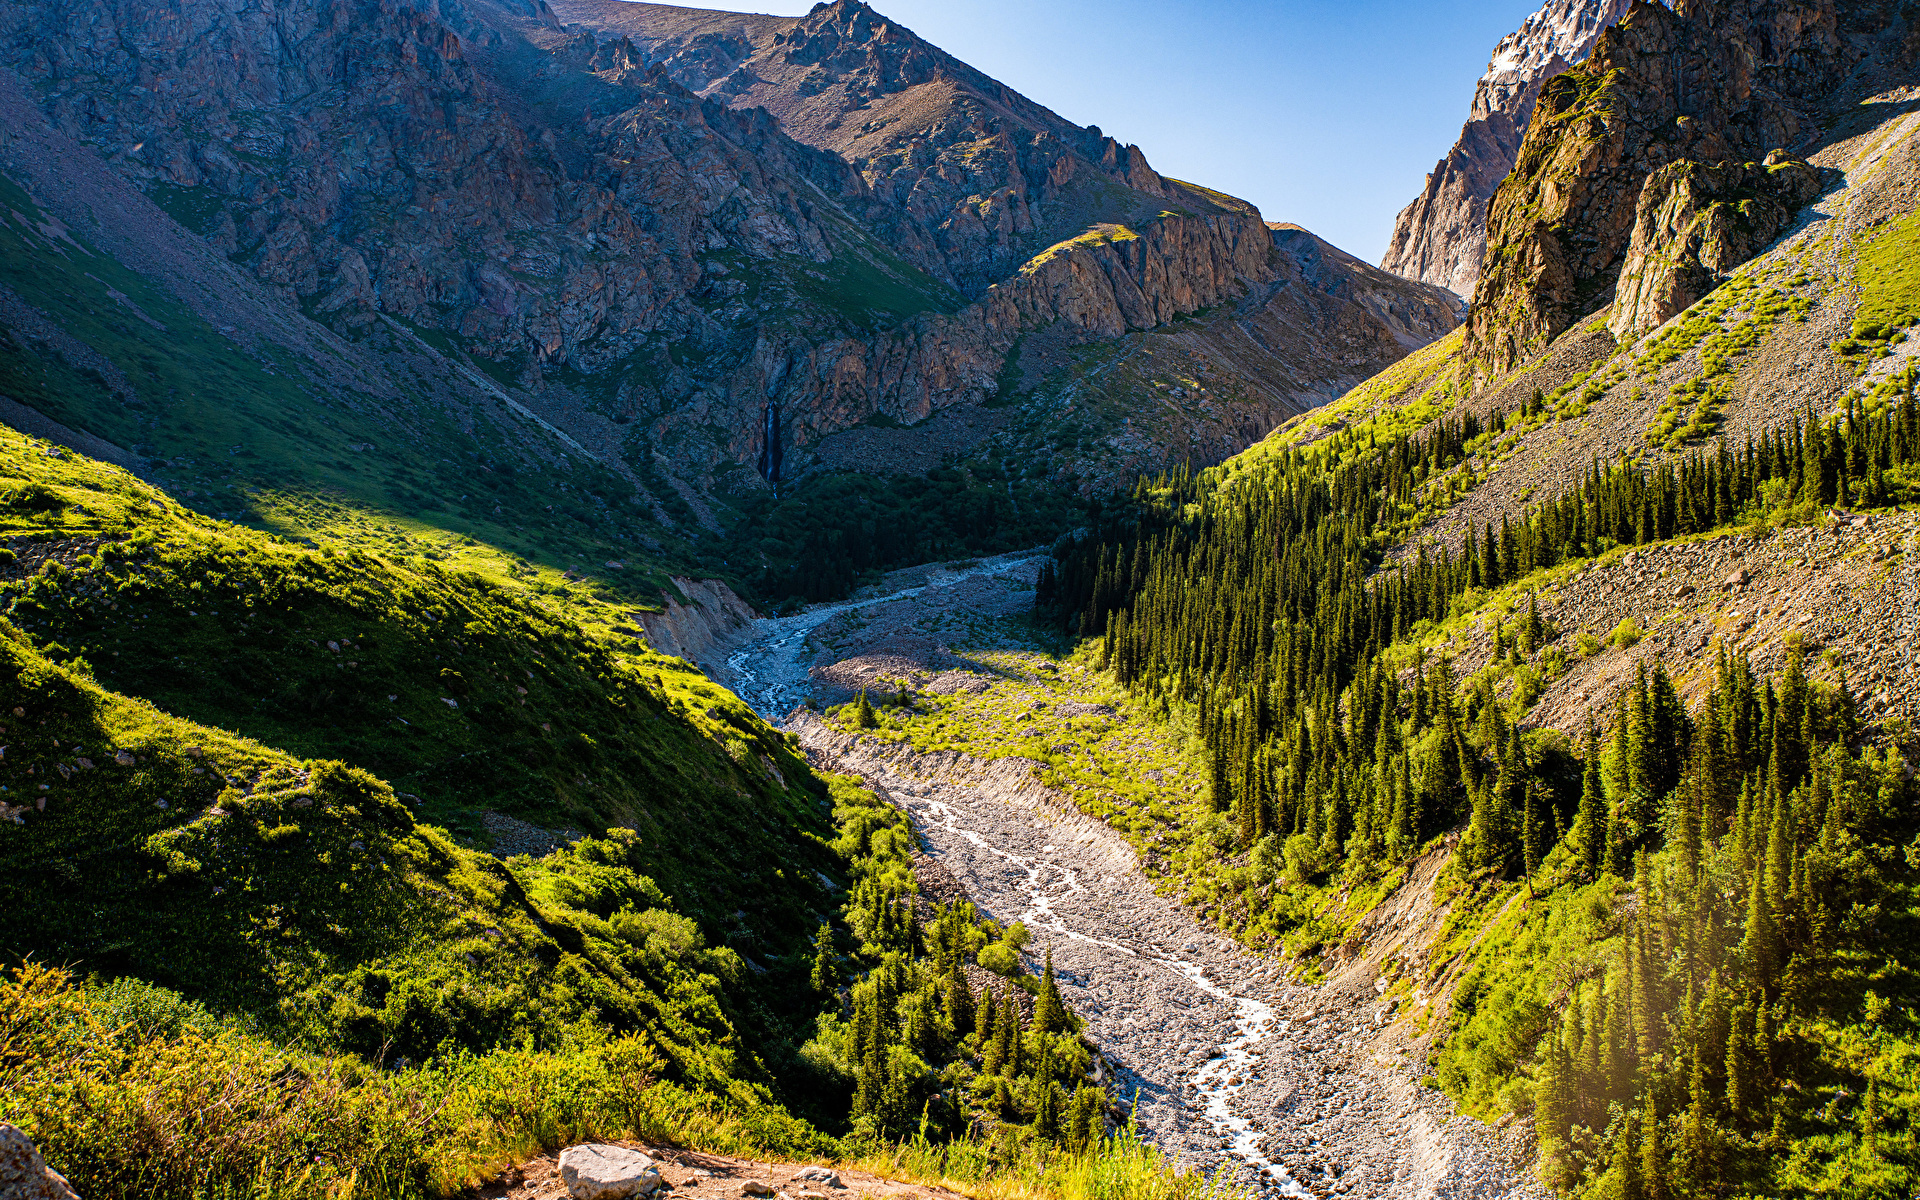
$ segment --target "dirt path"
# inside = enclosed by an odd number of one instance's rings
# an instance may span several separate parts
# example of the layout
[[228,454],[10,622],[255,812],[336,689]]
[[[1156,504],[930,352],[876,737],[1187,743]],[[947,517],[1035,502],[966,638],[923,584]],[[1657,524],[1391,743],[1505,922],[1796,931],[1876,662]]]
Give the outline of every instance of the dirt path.
[[[833,1169],[830,1180],[799,1176],[809,1169],[800,1164],[780,1164],[629,1141],[613,1143],[645,1151],[656,1160],[666,1189],[655,1200],[744,1200],[743,1186],[756,1180],[777,1195],[796,1200],[819,1196],[829,1200],[959,1200],[959,1194],[945,1188],[904,1183],[859,1171]],[[569,1194],[559,1175],[558,1154],[546,1154],[521,1165],[494,1182],[464,1194],[463,1200],[566,1200]]]
[[[960,880],[977,904],[1000,921],[1024,920],[1035,936],[1027,951],[1035,963],[1051,949],[1064,994],[1120,1076],[1109,1083],[1123,1103],[1137,1100],[1140,1123],[1148,1137],[1188,1166],[1222,1168],[1272,1196],[1497,1197],[1539,1195],[1516,1160],[1520,1138],[1453,1115],[1444,1096],[1418,1085],[1414,1067],[1400,1060],[1363,956],[1337,983],[1314,987],[1287,985],[1280,967],[1202,929],[1179,904],[1155,893],[1123,838],[1037,783],[1028,760],[917,752],[903,743],[849,737],[806,710],[762,710],[795,733],[823,767],[861,773],[909,813],[932,854]],[[774,624],[729,658],[750,703],[771,695],[790,705],[813,683],[832,695],[882,664],[889,675],[940,679],[950,647],[930,629],[987,635],[1024,601],[1005,584],[1033,578],[1036,561],[995,569],[991,586],[932,587],[819,610]]]

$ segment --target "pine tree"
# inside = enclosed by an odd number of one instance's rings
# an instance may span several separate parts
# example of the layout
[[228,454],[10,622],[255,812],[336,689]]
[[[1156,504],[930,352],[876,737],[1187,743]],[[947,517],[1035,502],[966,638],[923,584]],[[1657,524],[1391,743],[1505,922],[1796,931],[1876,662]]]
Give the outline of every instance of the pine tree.
[[1582,790],[1572,832],[1574,854],[1589,878],[1596,878],[1602,869],[1607,841],[1607,807],[1602,783],[1599,733],[1589,712],[1583,752]]
[[[1634,1038],[1636,1054],[1642,1063],[1650,1063],[1659,1047],[1660,1014],[1664,1009],[1659,998],[1657,969],[1652,961],[1649,929],[1652,922],[1646,915],[1634,923],[1632,998],[1634,1018]],[[1644,881],[1647,877],[1643,854],[1636,876]],[[1643,883],[1643,912],[1649,911],[1644,896],[1645,888]]]
[[1066,1123],[1065,1142],[1068,1148],[1076,1153],[1084,1154],[1095,1148],[1104,1131],[1104,1110],[1106,1106],[1105,1091],[1082,1084],[1077,1086],[1069,1109]]
[[1765,899],[1775,940],[1775,961],[1777,966],[1784,966],[1784,949],[1781,936],[1788,924],[1791,901],[1791,883],[1794,858],[1795,832],[1791,801],[1785,794],[1775,798],[1767,849]]
[[1642,1192],[1639,1168],[1640,1159],[1638,1139],[1635,1135],[1634,1113],[1623,1112],[1614,1138],[1612,1159],[1606,1181],[1610,1186],[1603,1194],[1610,1200],[1645,1200]]
[[1001,1002],[998,1015],[994,1022],[993,1040],[984,1057],[983,1069],[987,1075],[1011,1075],[1017,1073],[1015,1061],[1020,1038],[1015,1011],[1010,997],[1004,997]]
[[1772,989],[1779,964],[1777,929],[1774,922],[1774,910],[1767,894],[1765,857],[1762,853],[1750,876],[1744,949],[1749,969],[1749,981],[1755,987],[1764,991]]
[[975,1008],[971,991],[964,974],[957,954],[952,960],[943,982],[945,1023],[952,1037],[957,1039],[965,1037],[975,1022]]
[[814,940],[810,985],[816,995],[824,995],[834,990],[837,985],[837,976],[832,931],[829,925],[823,923],[819,927]]
[[1027,1026],[1023,1015],[1014,1005],[1013,1000],[1009,996],[1003,1016],[1008,1035],[1005,1073],[1010,1076],[1018,1076],[1024,1073],[1027,1065],[1025,1061],[1027,1049]]
[[1061,1109],[1061,1090],[1057,1082],[1049,1079],[1038,1082],[1033,1128],[1036,1136],[1049,1141],[1059,1141],[1062,1132]]
[[1567,1135],[1574,1121],[1575,1093],[1574,1066],[1567,1048],[1566,1035],[1576,1031],[1569,1029],[1550,1033],[1546,1038],[1536,1099],[1535,1129],[1539,1141],[1542,1176],[1549,1186],[1561,1191],[1571,1183],[1574,1167],[1568,1156]]
[[1862,1144],[1868,1153],[1875,1156],[1879,1154],[1879,1136],[1882,1120],[1880,1082],[1878,1072],[1869,1076],[1867,1092],[1863,1103],[1860,1127]]
[[1011,1090],[1007,1080],[1003,1077],[996,1080],[992,1108],[995,1114],[1003,1120],[1014,1120],[1017,1115]]
[[1419,843],[1418,833],[1417,800],[1410,778],[1410,769],[1406,755],[1402,754],[1397,758],[1393,796],[1393,807],[1388,841],[1389,853],[1396,858],[1407,857],[1417,850]]
[[1533,780],[1528,780],[1525,785],[1522,825],[1522,853],[1524,868],[1530,886],[1544,856],[1545,842],[1544,817],[1540,810],[1542,806],[1538,787]]
[[1704,1063],[1697,1052],[1693,1057],[1690,1085],[1690,1103],[1683,1127],[1677,1158],[1676,1182],[1680,1191],[1700,1191],[1714,1175],[1713,1152],[1709,1142],[1708,1112],[1708,1093]]
[[874,711],[869,701],[866,689],[862,688],[857,698],[854,719],[855,726],[860,729],[871,729],[876,727],[877,721]]
[[975,1016],[973,1035],[973,1046],[976,1052],[984,1056],[990,1052],[995,1036],[995,1007],[993,993],[989,990],[984,990],[974,1007]]
[[1066,1032],[1070,1031],[1070,1020],[1057,987],[1051,947],[1046,952],[1041,989],[1035,1003],[1032,1028],[1037,1032],[1047,1034]]
[[917,1052],[926,1055],[933,1051],[937,1028],[932,989],[915,991],[907,1007],[907,1017],[905,1033],[905,1043]]
[[1667,1163],[1663,1150],[1656,1101],[1656,1089],[1650,1086],[1646,1090],[1641,1133],[1640,1183],[1643,1200],[1667,1200],[1669,1193],[1667,1183]]
[[1626,810],[1627,806],[1625,800],[1612,804],[1607,825],[1607,836],[1603,866],[1607,873],[1626,879],[1631,873],[1632,851],[1632,835],[1630,831],[1630,818]]
[[1734,1007],[1730,1017],[1725,1069],[1727,1083],[1726,1096],[1729,1113],[1736,1120],[1747,1119],[1755,1113],[1758,1100],[1756,1073],[1752,1061],[1754,1010],[1750,1003],[1741,1003]]

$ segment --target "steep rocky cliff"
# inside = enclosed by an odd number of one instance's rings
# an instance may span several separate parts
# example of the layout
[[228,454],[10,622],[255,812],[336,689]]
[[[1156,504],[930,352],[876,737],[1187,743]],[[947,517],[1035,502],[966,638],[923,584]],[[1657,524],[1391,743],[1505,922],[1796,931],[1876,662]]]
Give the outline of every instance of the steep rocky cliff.
[[1816,169],[1775,152],[1763,163],[1727,163],[1711,166],[1682,159],[1650,174],[1637,200],[1634,226],[1620,272],[1609,328],[1619,342],[1629,343],[1687,309],[1785,231],[1797,211],[1820,194],[1822,178]]
[[621,0],[562,0],[554,9],[563,21],[631,41],[681,85],[739,108],[764,107],[792,138],[839,154],[855,166],[881,199],[905,211],[930,232],[940,260],[928,269],[973,297],[1038,251],[1101,221],[1133,221],[1156,213],[1166,200],[1192,204],[1192,190],[1159,177],[1138,147],[1120,145],[1095,127],[1079,127],[926,42],[857,0],[837,0],[796,19],[721,13]]
[[1729,4],[1689,4],[1674,10],[1640,0],[1620,23],[1601,35],[1588,62],[1555,77],[1543,89],[1514,170],[1491,201],[1484,274],[1468,324],[1466,352],[1479,378],[1504,373],[1529,358],[1581,317],[1608,303],[1634,228],[1643,187],[1662,166],[1683,161],[1711,164],[1757,160],[1776,148],[1790,148],[1817,128],[1816,113],[1876,42],[1901,28],[1891,5],[1865,0],[1751,0]]
[[[1329,287],[1283,287],[1292,270],[1251,205],[1157,175],[1140,151],[1065,121],[850,0],[790,20],[574,0],[555,11],[540,0],[277,0],[245,11],[204,0],[159,7],[133,0],[32,0],[0,12],[0,61],[19,70],[48,117],[219,250],[340,333],[385,338],[387,320],[418,332],[631,479],[668,478],[655,496],[707,495],[814,468],[823,438],[867,425],[915,425],[949,409],[1002,402],[1024,338],[1061,348],[1096,345],[1227,304],[1247,305],[1294,329],[1323,328]],[[1228,454],[1282,416],[1343,387],[1454,320],[1441,298],[1342,266],[1369,303],[1347,301],[1340,337],[1266,338],[1290,399],[1230,416]],[[1150,448],[1153,461],[1196,452],[1170,443]]]
[[1624,16],[1631,0],[1550,0],[1496,46],[1486,71],[1478,81],[1469,114],[1455,145],[1428,176],[1424,192],[1400,212],[1381,268],[1396,274],[1444,287],[1470,300],[1478,283],[1486,241],[1487,203],[1514,163],[1539,91],[1546,81],[1586,57],[1600,33]]

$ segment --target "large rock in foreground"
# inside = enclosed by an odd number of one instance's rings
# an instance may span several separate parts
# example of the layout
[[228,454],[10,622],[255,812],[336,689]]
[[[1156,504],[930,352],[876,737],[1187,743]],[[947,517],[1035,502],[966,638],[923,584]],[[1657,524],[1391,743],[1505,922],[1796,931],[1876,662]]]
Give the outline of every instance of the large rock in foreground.
[[65,1178],[46,1164],[32,1140],[23,1131],[10,1124],[0,1122],[0,1196],[8,1200],[80,1200]]
[[579,1200],[618,1200],[651,1192],[660,1186],[662,1179],[651,1157],[642,1152],[625,1147],[603,1144],[589,1144],[571,1147],[562,1152],[559,1161],[560,1175],[571,1196]]

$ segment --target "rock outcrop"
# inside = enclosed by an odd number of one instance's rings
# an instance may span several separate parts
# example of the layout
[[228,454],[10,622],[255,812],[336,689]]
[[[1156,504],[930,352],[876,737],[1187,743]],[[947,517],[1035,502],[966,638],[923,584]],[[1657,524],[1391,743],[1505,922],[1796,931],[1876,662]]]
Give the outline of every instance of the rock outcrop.
[[33,1141],[22,1131],[11,1124],[0,1122],[0,1195],[10,1200],[80,1200],[63,1176],[47,1165]]
[[1600,34],[1626,14],[1630,0],[1550,0],[1496,46],[1488,67],[1478,83],[1467,120],[1455,145],[1427,177],[1425,190],[1400,213],[1381,268],[1399,275],[1446,288],[1470,300],[1478,283],[1486,242],[1487,203],[1513,166],[1539,91],[1548,79],[1585,59]]
[[[383,340],[404,324],[437,335],[599,456],[656,462],[700,488],[735,465],[779,462],[787,477],[811,468],[821,438],[874,421],[913,424],[949,407],[994,399],[1021,336],[1043,330],[1065,345],[1108,339],[1232,302],[1293,330],[1325,327],[1320,300],[1278,285],[1292,272],[1251,205],[1159,177],[1139,150],[1067,121],[952,58],[854,0],[820,6],[803,18],[758,17],[596,0],[308,0],[269,0],[251,9],[195,0],[158,8],[137,0],[29,0],[0,10],[0,62],[21,72],[44,113],[230,258],[340,333]],[[1367,281],[1343,311],[1342,337],[1255,338],[1301,396],[1326,396],[1450,323],[1432,298]],[[1249,428],[1228,453],[1269,427],[1265,408],[1226,423]]]
[[663,610],[640,617],[649,643],[659,652],[702,663],[729,648],[750,629],[755,616],[752,608],[725,584],[717,580],[698,580],[676,577],[672,581],[685,601],[667,595]]
[[1676,10],[1638,0],[1626,17],[1601,36],[1587,62],[1552,78],[1542,90],[1514,170],[1501,185],[1490,206],[1485,271],[1469,317],[1465,354],[1478,379],[1503,374],[1531,357],[1576,321],[1608,303],[1636,223],[1639,198],[1648,175],[1672,162],[1746,161],[1793,144],[1808,126],[1809,114],[1865,51],[1840,35],[1841,22],[1871,24],[1872,0],[1751,0],[1730,4],[1688,4]]
[[1634,225],[1619,276],[1609,327],[1619,342],[1629,342],[1665,323],[1724,281],[1736,267],[1764,249],[1787,228],[1795,213],[1820,193],[1820,174],[1812,167],[1775,152],[1763,163],[1724,163],[1710,166],[1684,159],[1661,168],[1648,176],[1637,201]]

